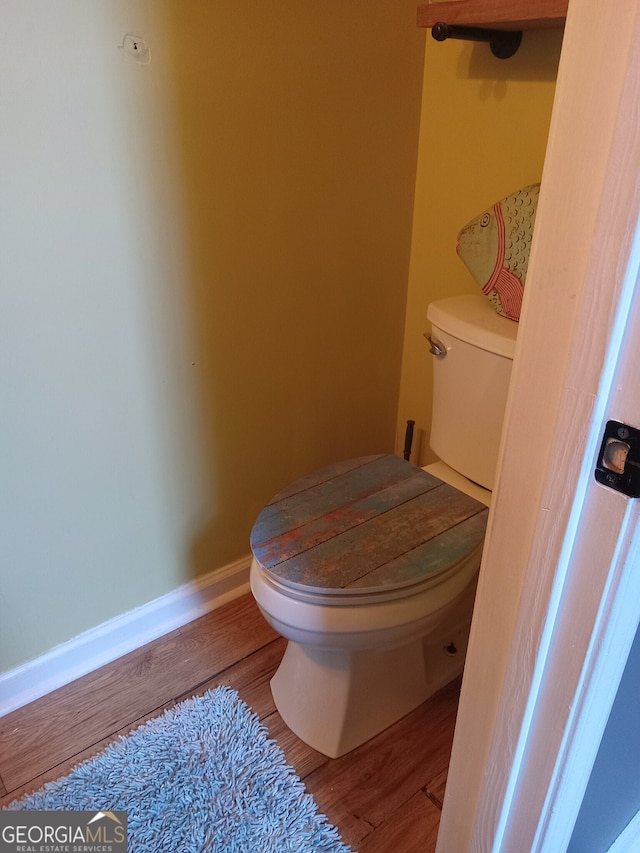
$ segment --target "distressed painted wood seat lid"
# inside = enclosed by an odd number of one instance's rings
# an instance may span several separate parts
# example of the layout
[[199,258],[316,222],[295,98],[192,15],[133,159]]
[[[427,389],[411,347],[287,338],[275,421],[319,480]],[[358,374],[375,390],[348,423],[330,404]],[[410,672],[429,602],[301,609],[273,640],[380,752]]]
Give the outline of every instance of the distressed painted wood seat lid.
[[486,506],[403,459],[388,454],[356,458],[334,464],[301,478],[274,497],[258,516],[251,534],[251,548],[259,564],[279,583],[296,588],[328,594],[376,592],[415,585],[446,571],[483,543],[488,511]]

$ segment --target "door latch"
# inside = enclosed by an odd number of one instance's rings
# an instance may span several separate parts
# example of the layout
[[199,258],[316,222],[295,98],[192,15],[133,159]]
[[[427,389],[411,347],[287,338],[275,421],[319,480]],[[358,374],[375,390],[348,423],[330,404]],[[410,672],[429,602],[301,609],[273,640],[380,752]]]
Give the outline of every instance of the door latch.
[[640,430],[625,424],[615,421],[607,421],[599,453],[595,471],[595,477],[598,482],[633,498],[640,498]]

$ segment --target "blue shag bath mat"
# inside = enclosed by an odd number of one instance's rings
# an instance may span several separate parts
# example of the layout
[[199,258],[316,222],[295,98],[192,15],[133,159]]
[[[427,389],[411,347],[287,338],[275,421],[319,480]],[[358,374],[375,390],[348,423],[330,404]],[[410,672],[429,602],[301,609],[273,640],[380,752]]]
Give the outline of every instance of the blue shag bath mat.
[[204,850],[218,853],[350,853],[337,831],[318,810],[313,800],[257,717],[230,687],[218,687],[202,696],[186,700],[109,745],[102,753],[78,765],[69,775],[47,784],[39,791],[7,805],[7,810],[55,810],[128,811],[129,853],[199,853]]

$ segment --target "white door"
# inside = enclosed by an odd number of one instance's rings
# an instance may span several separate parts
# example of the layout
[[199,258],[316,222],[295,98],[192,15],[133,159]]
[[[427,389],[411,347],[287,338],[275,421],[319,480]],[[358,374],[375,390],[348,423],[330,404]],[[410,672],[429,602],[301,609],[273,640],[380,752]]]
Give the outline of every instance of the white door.
[[640,7],[636,0],[570,0],[536,225],[493,506],[491,511],[437,850],[441,853],[537,851],[560,853],[566,848],[640,616],[639,502],[595,481],[594,472],[605,422],[614,419],[640,428],[640,236]]

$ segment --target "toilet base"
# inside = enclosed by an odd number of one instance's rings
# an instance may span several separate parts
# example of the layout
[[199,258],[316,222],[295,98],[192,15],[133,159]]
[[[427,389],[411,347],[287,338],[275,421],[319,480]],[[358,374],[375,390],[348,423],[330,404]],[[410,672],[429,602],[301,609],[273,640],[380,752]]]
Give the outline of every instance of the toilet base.
[[468,623],[444,635],[415,640],[410,643],[390,649],[348,651],[314,646],[305,646],[289,641],[279,668],[271,680],[271,688],[276,707],[285,723],[302,741],[330,758],[336,758],[354,749],[399,720],[460,674],[463,668],[469,629]]

